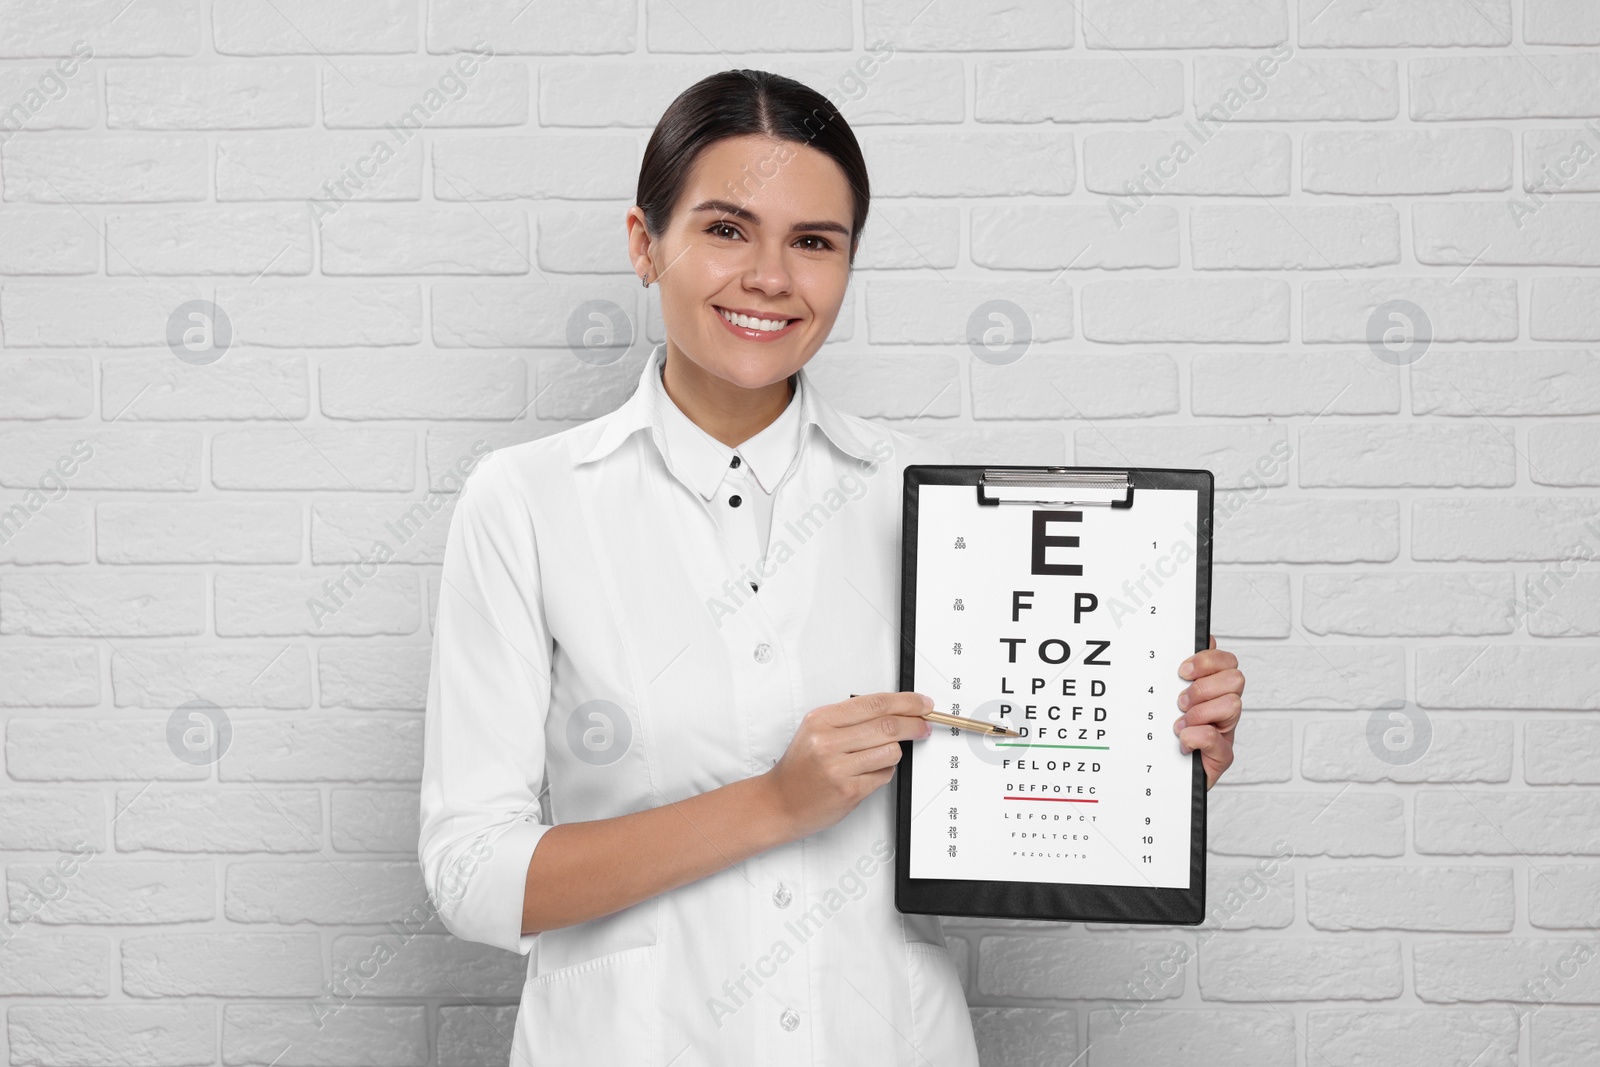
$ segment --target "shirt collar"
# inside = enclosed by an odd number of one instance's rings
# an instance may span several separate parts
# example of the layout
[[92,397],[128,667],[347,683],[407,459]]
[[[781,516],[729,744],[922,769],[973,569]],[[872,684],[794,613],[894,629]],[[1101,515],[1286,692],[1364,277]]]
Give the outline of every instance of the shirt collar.
[[645,377],[647,387],[661,391],[654,404],[661,414],[667,452],[677,463],[685,477],[708,500],[727,475],[733,456],[738,455],[762,490],[769,494],[792,463],[800,443],[799,413],[802,402],[800,383],[779,417],[738,446],[731,447],[713,437],[691,420],[665,392],[660,373]]
[[780,418],[735,449],[706,434],[681,411],[666,393],[661,381],[666,349],[664,341],[651,351],[640,374],[639,383],[631,397],[609,415],[601,416],[598,436],[577,462],[582,464],[606,457],[638,430],[648,429],[664,457],[670,454],[686,479],[707,499],[716,491],[735,451],[748,460],[763,488],[770,489],[787,469],[797,450],[805,444],[813,424],[840,451],[869,463],[879,458],[846,419],[814,388],[805,366],[796,371],[796,393]]

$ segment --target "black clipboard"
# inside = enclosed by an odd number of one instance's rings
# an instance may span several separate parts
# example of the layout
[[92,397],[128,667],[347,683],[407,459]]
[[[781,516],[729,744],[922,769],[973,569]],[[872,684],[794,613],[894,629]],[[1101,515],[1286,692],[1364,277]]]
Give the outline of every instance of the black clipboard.
[[[899,912],[977,917],[1146,924],[1197,925],[1205,919],[1206,847],[1206,780],[1200,752],[1191,751],[1190,851],[1188,888],[1142,885],[1014,881],[965,878],[911,878],[914,745],[928,742],[903,741],[897,776],[897,828],[895,904]],[[1168,468],[1050,467],[916,464],[905,467],[902,536],[901,636],[899,689],[916,689],[919,504],[921,487],[933,485],[973,486],[976,507],[1087,507],[1134,508],[1140,489],[1186,489],[1195,491],[1196,511],[1192,525],[1195,563],[1194,652],[1209,648],[1214,478],[1210,470]],[[1160,726],[1171,737],[1170,724],[1180,713],[1175,704]]]

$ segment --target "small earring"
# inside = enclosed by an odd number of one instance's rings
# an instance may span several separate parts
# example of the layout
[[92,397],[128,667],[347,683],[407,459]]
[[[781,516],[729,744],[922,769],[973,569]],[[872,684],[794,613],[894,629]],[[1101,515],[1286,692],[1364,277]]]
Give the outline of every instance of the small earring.
[[648,277],[646,276],[641,277],[642,284],[644,288],[648,288],[649,284]]

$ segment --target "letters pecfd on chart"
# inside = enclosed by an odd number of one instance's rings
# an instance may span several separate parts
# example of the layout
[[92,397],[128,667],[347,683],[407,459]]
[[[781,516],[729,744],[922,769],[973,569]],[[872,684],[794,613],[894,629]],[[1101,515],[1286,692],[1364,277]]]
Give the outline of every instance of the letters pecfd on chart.
[[1177,694],[1187,683],[1175,673],[1180,661],[1194,652],[1197,557],[1192,543],[1172,543],[1172,530],[1192,530],[1197,503],[1194,490],[1140,488],[1132,508],[1010,503],[975,508],[971,485],[922,485],[918,518],[915,689],[933,696],[937,709],[1004,724],[1023,733],[1020,739],[992,738],[970,731],[939,727],[913,749],[911,877],[1189,888],[1193,762],[1173,733]]

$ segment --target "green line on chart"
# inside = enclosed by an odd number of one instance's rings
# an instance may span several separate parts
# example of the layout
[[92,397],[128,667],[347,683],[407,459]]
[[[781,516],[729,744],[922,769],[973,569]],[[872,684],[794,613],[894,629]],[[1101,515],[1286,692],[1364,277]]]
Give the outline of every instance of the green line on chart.
[[997,742],[996,747],[1018,747],[1041,748],[1084,749],[1109,750],[1110,746],[1080,745],[1047,744],[1037,743],[1032,744],[1025,742]]

